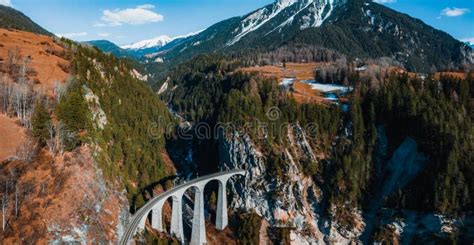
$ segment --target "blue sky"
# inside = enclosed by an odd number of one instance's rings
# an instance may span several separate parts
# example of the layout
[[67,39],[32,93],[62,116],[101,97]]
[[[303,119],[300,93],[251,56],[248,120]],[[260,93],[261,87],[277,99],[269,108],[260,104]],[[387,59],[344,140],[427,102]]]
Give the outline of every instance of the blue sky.
[[[118,0],[41,0],[41,4],[36,0],[0,0],[0,4],[10,5],[23,12],[44,27],[54,33],[61,34],[78,41],[100,39],[107,39],[119,44],[126,44],[163,35],[175,36],[201,30],[219,21],[235,16],[243,15],[249,12],[272,2],[272,0]],[[445,31],[459,39],[471,39],[474,44],[474,0],[378,0],[387,6],[421,19],[428,24]]]

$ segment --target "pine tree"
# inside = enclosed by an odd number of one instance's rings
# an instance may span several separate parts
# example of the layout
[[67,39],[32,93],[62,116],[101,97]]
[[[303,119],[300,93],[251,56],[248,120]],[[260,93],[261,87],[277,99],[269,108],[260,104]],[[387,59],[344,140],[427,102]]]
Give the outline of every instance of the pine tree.
[[32,117],[32,127],[33,135],[37,138],[40,145],[41,146],[45,146],[49,136],[49,125],[51,122],[51,118],[47,110],[41,101],[37,101],[34,113]]
[[89,116],[89,110],[85,100],[81,93],[80,89],[74,89],[72,92],[71,90],[60,103],[57,108],[57,112],[59,119],[64,122],[69,131],[77,133],[83,130],[87,129]]

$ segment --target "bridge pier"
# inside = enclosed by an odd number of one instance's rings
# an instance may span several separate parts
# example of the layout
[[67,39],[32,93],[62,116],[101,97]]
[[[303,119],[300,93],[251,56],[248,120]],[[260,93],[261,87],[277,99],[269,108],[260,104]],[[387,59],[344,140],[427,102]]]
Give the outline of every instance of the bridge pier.
[[184,192],[185,191],[180,191],[180,192],[173,195],[172,199],[173,201],[172,208],[171,227],[170,232],[171,234],[176,236],[183,244],[184,242],[183,222],[182,217],[183,213],[182,212],[182,199]]
[[204,206],[204,190],[206,183],[202,183],[199,185],[194,186],[195,192],[194,208],[193,213],[192,228],[192,232],[190,245],[201,245],[207,243],[205,223]]
[[228,179],[220,180],[219,178],[219,183],[218,198],[217,205],[216,224],[216,228],[219,230],[223,230],[227,227],[228,223],[227,205],[227,201],[226,186]]
[[164,230],[162,218],[162,208],[164,204],[164,200],[163,202],[159,202],[156,206],[153,207],[152,212],[152,228],[160,232],[164,232]]
[[140,231],[145,230],[146,221],[147,219],[147,215],[145,215],[140,221],[137,228],[137,231]]

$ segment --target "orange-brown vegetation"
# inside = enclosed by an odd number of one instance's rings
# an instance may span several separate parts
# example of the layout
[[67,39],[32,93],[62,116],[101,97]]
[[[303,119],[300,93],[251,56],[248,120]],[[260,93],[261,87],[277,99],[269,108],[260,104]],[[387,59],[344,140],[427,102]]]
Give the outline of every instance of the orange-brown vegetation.
[[317,91],[312,89],[310,85],[296,81],[293,85],[293,90],[292,94],[295,100],[299,103],[318,103],[320,104],[326,102],[326,101],[321,93]]
[[163,151],[161,154],[163,161],[165,164],[167,169],[172,173],[176,173],[177,170],[176,169],[175,165],[171,159],[168,153],[169,152]]
[[219,245],[223,244],[230,245],[235,245],[239,243],[235,242],[239,239],[235,237],[235,236],[231,229],[228,227],[222,231],[216,229],[215,224],[207,221],[206,224],[206,230],[207,244],[212,245]]
[[460,79],[465,79],[467,77],[468,73],[464,72],[438,72],[436,73],[435,74],[435,79],[440,79],[441,76],[449,76]]
[[12,119],[4,115],[0,114],[0,163],[5,160],[15,155],[17,149],[24,143],[26,136],[26,129],[20,126]]
[[270,224],[264,219],[262,219],[261,228],[260,226],[259,243],[262,244],[268,244],[270,243],[270,239],[268,234],[268,230],[270,226]]
[[5,73],[12,72],[8,68],[9,56],[17,52],[19,56],[23,58],[27,62],[28,70],[27,74],[28,78],[36,83],[41,85],[40,89],[44,89],[46,93],[51,95],[54,87],[55,82],[64,82],[69,76],[70,61],[72,54],[56,43],[51,37],[32,33],[15,30],[0,29],[0,58],[0,72]]
[[[7,213],[8,226],[0,238],[3,244],[45,244],[55,241],[63,242],[67,240],[82,243],[86,241],[95,241],[99,243],[109,241],[117,241],[117,228],[120,224],[119,215],[126,205],[126,199],[119,193],[112,193],[105,184],[96,168],[89,149],[82,147],[74,151],[53,159],[47,151],[42,150],[32,162],[13,161],[5,163],[1,175],[4,181],[11,179],[10,186],[10,200]],[[15,199],[13,193],[18,193],[19,213],[14,213]]]
[[284,66],[270,66],[250,67],[241,69],[242,71],[247,72],[256,72],[265,77],[270,78],[275,78],[279,81],[282,81],[283,78],[294,78],[294,84],[291,93],[296,101],[299,103],[325,103],[326,101],[320,92],[314,90],[308,85],[299,81],[305,80],[309,80],[314,79],[314,72],[317,68],[325,66],[329,64],[321,62],[319,63],[311,62],[313,63],[288,63]]
[[254,67],[242,68],[241,70],[245,72],[257,72],[266,77],[273,77],[279,80],[286,78],[294,78],[297,80],[306,80],[314,78],[314,72],[316,68],[321,67],[327,65],[327,63],[317,63],[314,62],[310,63],[287,63],[286,67],[282,66],[258,66]]
[[24,143],[26,136],[26,129],[20,126],[12,119],[4,115],[0,114],[0,162],[15,155],[17,149]]

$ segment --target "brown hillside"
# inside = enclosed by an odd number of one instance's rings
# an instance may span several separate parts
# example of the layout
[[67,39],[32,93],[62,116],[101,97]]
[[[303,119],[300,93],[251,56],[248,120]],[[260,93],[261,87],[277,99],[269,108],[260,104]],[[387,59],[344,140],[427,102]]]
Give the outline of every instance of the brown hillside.
[[69,53],[65,49],[60,46],[50,37],[22,31],[12,30],[0,29],[0,71],[3,73],[11,72],[8,66],[11,54],[19,53],[21,58],[19,64],[24,59],[28,62],[29,72],[27,72],[29,79],[33,80],[38,84],[42,84],[41,88],[45,89],[46,93],[51,95],[56,81],[63,82],[70,76],[68,72],[70,64],[68,60]]
[[[4,232],[0,234],[0,244],[34,244],[63,243],[86,243],[86,241],[94,241],[98,244],[112,243],[118,240],[117,229],[121,226],[120,219],[127,218],[121,216],[127,201],[123,195],[107,187],[100,173],[95,167],[90,150],[84,146],[71,152],[53,159],[47,151],[43,150],[29,163],[18,161],[6,162],[0,172],[3,181],[10,181],[9,200],[7,211],[8,226]],[[15,197],[14,193],[18,193],[19,210],[15,213]],[[4,217],[0,213],[0,220]]]
[[17,125],[13,119],[11,119],[4,115],[0,114],[0,162],[1,162],[9,158],[14,156],[17,149],[24,143],[26,136],[26,129]]

